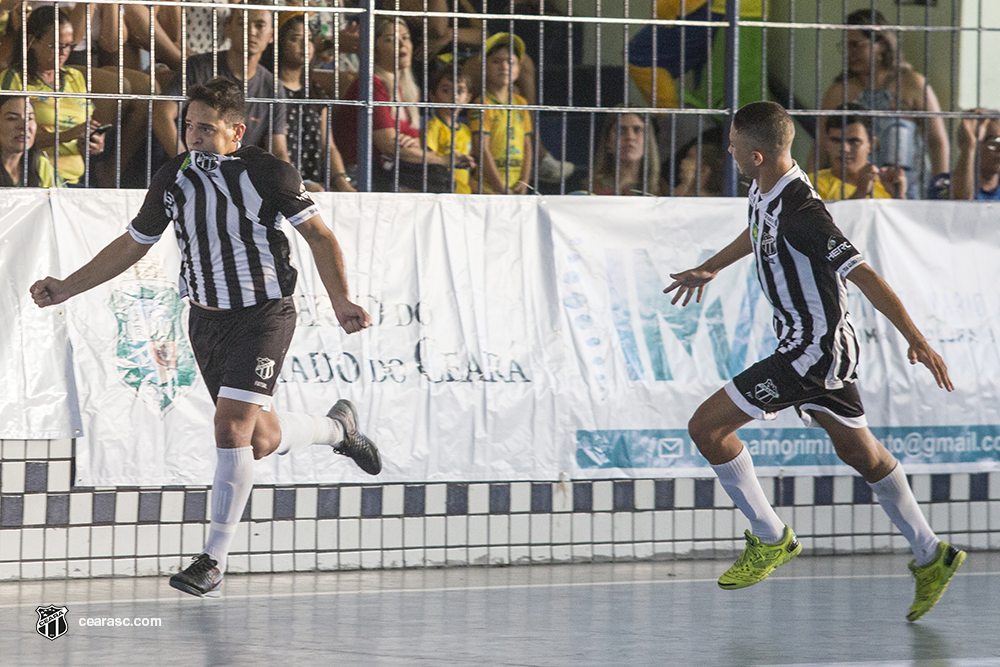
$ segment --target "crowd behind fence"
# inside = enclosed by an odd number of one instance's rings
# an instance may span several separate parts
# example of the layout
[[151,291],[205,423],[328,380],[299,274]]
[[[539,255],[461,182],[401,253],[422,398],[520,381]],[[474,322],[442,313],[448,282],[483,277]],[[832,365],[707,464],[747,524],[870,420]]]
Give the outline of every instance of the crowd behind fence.
[[[819,0],[670,0],[582,4],[571,0],[327,0],[310,6],[133,0],[40,4],[0,0],[0,186],[147,187],[158,167],[184,149],[185,100],[192,87],[222,75],[242,85],[250,106],[244,143],[258,145],[297,166],[310,190],[702,196],[734,195],[747,188],[727,155],[728,121],[739,105],[767,98],[783,104],[798,122],[797,157],[823,198],[874,197],[1000,199],[1000,112],[984,108],[983,61],[1000,40],[984,0],[940,0],[950,14],[923,1],[922,22],[898,0],[862,0],[820,4]],[[964,73],[974,72],[975,104],[963,110],[956,91]],[[915,34],[923,37],[922,55],[915,63],[902,52]],[[806,70],[816,72],[812,100],[797,82]],[[803,65],[802,41],[816,44]],[[962,38],[974,38],[974,49],[962,49]],[[930,82],[946,60],[945,76]]]

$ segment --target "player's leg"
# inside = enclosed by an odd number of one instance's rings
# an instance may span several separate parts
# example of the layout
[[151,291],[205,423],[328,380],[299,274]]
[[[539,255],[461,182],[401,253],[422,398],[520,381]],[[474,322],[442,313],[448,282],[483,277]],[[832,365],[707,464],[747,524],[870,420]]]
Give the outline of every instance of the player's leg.
[[879,503],[895,525],[909,542],[914,555],[910,568],[917,580],[916,597],[907,617],[911,621],[917,620],[934,606],[944,593],[952,576],[965,559],[966,553],[940,540],[933,531],[919,507],[907,480],[903,467],[875,437],[867,427],[835,413],[835,408],[828,412],[804,407],[812,417],[829,435],[839,457],[862,475],[874,492]]
[[367,474],[376,475],[381,471],[381,461],[379,451],[373,442],[358,430],[358,417],[353,404],[345,399],[339,399],[325,416],[280,411],[262,412],[258,418],[252,441],[254,456],[259,459],[272,453],[284,455],[312,445],[333,447],[334,452],[352,458]]
[[768,501],[755,473],[752,458],[735,433],[737,429],[752,420],[746,409],[737,405],[730,396],[731,384],[715,393],[698,408],[689,423],[689,432],[696,445],[712,466],[726,492],[751,524],[751,530],[746,532],[746,546],[742,555],[719,579],[720,587],[728,589],[743,588],[760,582],[778,567],[800,553],[801,547],[790,528],[784,525]]

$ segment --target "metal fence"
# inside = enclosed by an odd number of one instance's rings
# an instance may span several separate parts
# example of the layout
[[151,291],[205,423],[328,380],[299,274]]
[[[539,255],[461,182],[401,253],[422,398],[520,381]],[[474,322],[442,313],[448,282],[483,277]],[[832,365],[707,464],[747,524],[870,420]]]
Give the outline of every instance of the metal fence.
[[[78,187],[144,187],[166,158],[183,149],[183,112],[195,50],[211,53],[211,73],[233,76],[226,42],[245,72],[255,61],[276,74],[268,90],[259,90],[252,77],[239,78],[249,99],[268,109],[265,147],[303,167],[318,145],[322,164],[312,179],[317,189],[453,190],[467,163],[456,124],[436,152],[425,148],[434,116],[449,126],[449,108],[474,127],[494,129],[473,134],[468,150],[479,166],[467,176],[471,191],[672,195],[734,195],[741,189],[732,160],[726,158],[728,122],[742,103],[768,98],[784,105],[799,124],[794,154],[815,178],[825,166],[844,183],[852,178],[845,154],[826,136],[839,119],[845,147],[848,115],[865,118],[875,167],[902,166],[908,177],[910,197],[947,196],[949,173],[962,181],[963,192],[996,184],[992,174],[981,173],[980,151],[993,149],[1000,137],[964,128],[963,119],[997,119],[996,111],[969,112],[962,107],[997,106],[989,65],[1000,50],[1000,8],[983,0],[742,0],[576,1],[514,0],[362,0],[355,6],[286,6],[165,1],[99,0],[83,4],[59,4],[71,22],[70,40],[58,14],[31,32],[29,4],[15,5],[0,29],[0,59],[17,77],[5,76],[0,97],[31,95],[42,127],[35,142],[50,157],[57,174],[82,161]],[[288,68],[282,29],[294,16],[298,11],[310,37],[302,42],[301,99],[290,98],[276,75]],[[429,89],[436,68],[448,69],[452,92],[465,72],[470,88],[488,94],[466,102],[433,100]],[[517,53],[522,77],[497,88],[488,67],[490,45]],[[111,124],[100,156],[79,125]],[[75,68],[84,90],[67,90],[67,68]],[[884,21],[856,22],[856,11],[879,12]],[[22,151],[20,183],[29,182],[29,151]],[[392,65],[380,54],[379,37],[391,42]],[[416,144],[403,138],[410,124],[422,128]],[[494,134],[501,137],[502,155],[487,149]],[[282,136],[280,122],[282,107],[293,119]],[[417,91],[398,85],[409,69]],[[489,37],[502,32],[511,34],[498,47]],[[30,70],[49,66],[48,79]],[[399,44],[410,34],[410,54]],[[17,151],[5,142],[5,160]],[[357,159],[343,164],[339,152]]]

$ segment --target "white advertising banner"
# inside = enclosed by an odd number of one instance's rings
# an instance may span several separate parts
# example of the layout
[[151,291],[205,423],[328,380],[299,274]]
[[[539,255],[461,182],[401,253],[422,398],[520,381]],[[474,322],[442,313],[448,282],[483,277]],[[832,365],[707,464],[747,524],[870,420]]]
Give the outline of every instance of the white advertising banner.
[[[572,197],[555,198],[353,194],[316,196],[344,251],[352,295],[372,314],[374,327],[349,337],[340,330],[303,238],[287,228],[299,277],[295,295],[299,325],[280,373],[275,409],[324,413],[341,396],[357,405],[363,427],[384,453],[380,482],[465,481],[646,476],[703,476],[711,473],[686,434],[686,422],[702,400],[775,347],[771,314],[747,259],[719,274],[700,304],[673,307],[662,293],[671,273],[693,266],[731,241],[745,226],[745,200]],[[120,234],[141,203],[143,192],[42,191],[37,216],[49,229],[14,253],[15,291],[0,298],[21,304],[15,322],[0,322],[4,371],[43,357],[52,368],[29,367],[24,376],[33,389],[0,404],[0,437],[46,437],[40,427],[63,423],[77,435],[77,483],[88,485],[210,484],[215,464],[211,402],[197,372],[187,335],[187,304],[176,295],[179,254],[169,232],[138,265],[118,278],[55,309],[26,313],[26,287],[41,274],[66,276]],[[839,225],[901,296],[911,315],[948,363],[957,392],[940,391],[925,368],[907,363],[905,341],[853,288],[850,308],[862,343],[860,386],[872,429],[912,471],[1000,470],[1000,351],[996,330],[1000,315],[1000,216],[993,206],[972,203],[842,202],[830,206]],[[740,431],[761,470],[789,474],[845,473],[822,430],[805,428],[791,410],[774,422],[750,424]],[[271,456],[257,463],[257,483],[367,482],[373,479],[327,448],[313,447],[286,457]],[[19,229],[28,212],[0,208],[0,230]],[[25,349],[22,319],[34,318],[38,345]],[[36,410],[35,421],[24,422],[15,400]],[[37,268],[46,251],[51,271]],[[50,319],[41,332],[38,317]]]

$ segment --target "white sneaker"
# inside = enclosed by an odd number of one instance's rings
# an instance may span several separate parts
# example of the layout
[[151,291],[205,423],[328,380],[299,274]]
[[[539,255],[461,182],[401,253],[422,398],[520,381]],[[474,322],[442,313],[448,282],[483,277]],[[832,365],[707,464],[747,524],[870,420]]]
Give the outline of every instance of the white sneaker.
[[573,162],[556,160],[550,153],[546,153],[544,157],[539,161],[538,176],[539,180],[548,183],[557,183],[570,177],[575,169]]

